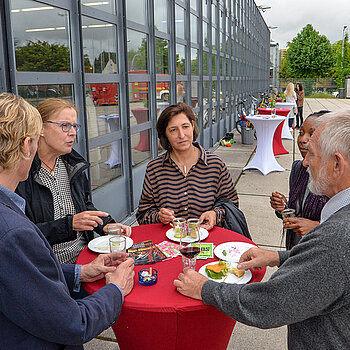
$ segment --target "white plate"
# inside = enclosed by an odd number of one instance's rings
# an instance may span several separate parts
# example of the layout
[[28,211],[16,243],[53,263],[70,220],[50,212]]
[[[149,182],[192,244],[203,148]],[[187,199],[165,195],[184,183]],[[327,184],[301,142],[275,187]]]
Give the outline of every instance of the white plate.
[[[88,248],[93,251],[97,253],[108,253],[110,252],[109,243],[109,239],[112,235],[104,235],[106,236],[101,236],[96,238],[92,240],[88,243]],[[126,237],[126,249],[128,249],[133,245],[133,241],[130,237]]]
[[[180,242],[180,238],[177,238],[174,236],[175,234],[173,227],[172,229],[167,230],[166,235],[168,239],[178,242]],[[204,228],[200,228],[200,236],[201,242],[209,236],[209,232],[205,229]],[[191,242],[189,243],[195,242],[198,240],[193,238],[192,238],[189,236],[183,239],[183,242]]]
[[[205,269],[206,266],[209,265],[217,264],[219,262],[213,262],[205,265],[200,268],[198,272],[204,276],[211,280],[219,283],[223,282],[231,284],[244,284],[248,283],[251,279],[252,278],[252,274],[250,270],[246,270],[244,275],[243,276],[239,278],[235,275],[232,273],[228,273],[228,275],[221,279],[213,279],[208,276]],[[237,263],[230,263],[230,266],[235,268],[237,267]]]
[[[243,253],[251,248],[256,247],[256,246],[248,243],[242,242],[227,242],[219,245],[214,249],[214,253],[219,259],[227,261],[231,261],[238,262],[240,257]],[[226,251],[226,255],[223,254],[223,251]]]

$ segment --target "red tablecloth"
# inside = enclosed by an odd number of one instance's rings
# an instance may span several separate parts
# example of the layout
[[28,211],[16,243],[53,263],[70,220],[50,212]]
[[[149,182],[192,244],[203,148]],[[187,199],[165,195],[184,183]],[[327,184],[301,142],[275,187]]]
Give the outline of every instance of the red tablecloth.
[[[282,139],[281,137],[283,125],[285,122],[289,122],[287,118],[284,122],[280,123],[275,132],[273,140],[273,149],[274,155],[288,154],[289,153],[284,147],[282,143]],[[287,117],[290,111],[289,109],[278,109],[277,107],[276,111],[276,115],[279,115]],[[270,115],[271,113],[271,108],[258,108],[259,113],[263,115]]]
[[[215,307],[203,305],[203,302],[188,298],[178,293],[173,285],[174,280],[182,270],[182,261],[181,256],[151,265],[158,270],[158,282],[152,286],[143,286],[138,283],[137,273],[144,265],[135,266],[135,284],[131,293],[125,299],[121,314],[118,320],[113,326],[120,348],[130,350],[136,349],[151,350],[182,350],[186,349],[195,350],[209,349],[222,350],[226,349],[235,324],[234,320],[220,312]],[[155,244],[167,240],[165,233],[171,227],[163,224],[152,224],[133,227],[132,236],[134,243],[151,239]],[[249,239],[232,231],[216,227],[210,231],[210,234],[204,242],[212,242],[216,245],[230,241],[239,241],[252,243]],[[84,264],[93,260],[97,255],[86,248],[82,251],[77,260],[77,264]],[[105,285],[104,279],[96,282],[84,284],[84,289],[89,293],[93,293]],[[259,282],[263,278],[266,268],[259,271],[253,271],[253,276],[251,282]],[[196,270],[206,263],[217,260],[217,258],[205,260],[197,260]],[[215,333],[212,329],[215,324]]]

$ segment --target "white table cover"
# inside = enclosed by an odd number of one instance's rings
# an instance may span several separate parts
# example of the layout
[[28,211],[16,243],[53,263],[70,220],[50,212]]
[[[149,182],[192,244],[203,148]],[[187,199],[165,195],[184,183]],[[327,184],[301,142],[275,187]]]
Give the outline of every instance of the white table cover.
[[282,116],[273,117],[265,115],[267,116],[247,116],[246,119],[250,121],[254,126],[256,131],[257,137],[257,147],[256,152],[253,158],[246,167],[243,168],[243,170],[252,169],[259,169],[264,176],[273,171],[286,171],[282,166],[280,166],[275,158],[273,151],[273,139],[274,133],[278,125],[286,119]]
[[[281,137],[283,139],[288,139],[293,140],[293,137],[290,132],[288,122],[288,118],[287,118],[283,125]],[[293,113],[294,104],[289,102],[276,102],[275,107],[276,108],[280,108],[289,109],[290,111],[288,117],[290,116],[290,113]]]

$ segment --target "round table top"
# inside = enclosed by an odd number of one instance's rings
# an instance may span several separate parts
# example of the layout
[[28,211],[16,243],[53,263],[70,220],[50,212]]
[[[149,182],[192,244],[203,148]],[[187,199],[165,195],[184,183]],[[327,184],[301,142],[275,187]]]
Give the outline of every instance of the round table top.
[[[207,306],[200,301],[185,297],[176,291],[173,282],[182,270],[182,256],[172,258],[149,265],[139,265],[134,267],[135,274],[134,287],[131,293],[126,297],[122,308],[130,308],[144,311],[149,310],[182,309],[206,308]],[[172,227],[170,225],[156,224],[150,225],[141,225],[132,228],[132,234],[131,238],[137,243],[142,241],[151,240],[156,244],[168,239],[165,232]],[[209,235],[203,242],[214,243],[214,245],[218,245],[222,243],[235,241],[240,242],[254,243],[246,237],[232,231],[214,226]],[[144,286],[138,283],[138,271],[146,267],[153,266],[158,272],[158,281],[155,285],[149,286]],[[91,251],[86,247],[78,257],[77,264],[85,264],[92,261],[98,254]],[[105,285],[105,280],[104,279],[91,283],[84,283],[84,289],[91,294],[101,288]],[[266,267],[259,271],[252,271],[252,278],[251,282],[260,282],[265,273]],[[197,259],[196,272],[202,266],[210,262],[219,260],[214,256],[214,258],[205,260]]]
[[[282,108],[276,108],[276,114],[279,115],[284,116],[288,116],[290,109]],[[272,108],[258,108],[259,113],[265,115],[270,115],[272,110]]]

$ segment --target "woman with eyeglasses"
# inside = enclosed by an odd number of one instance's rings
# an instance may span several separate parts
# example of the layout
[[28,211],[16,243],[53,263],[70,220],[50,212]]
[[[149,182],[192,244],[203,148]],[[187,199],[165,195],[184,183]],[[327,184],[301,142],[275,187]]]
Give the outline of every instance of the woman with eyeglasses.
[[[108,225],[115,222],[108,213],[97,210],[91,201],[88,183],[85,171],[89,165],[77,152],[72,149],[78,131],[80,126],[77,122],[78,109],[69,101],[56,98],[50,98],[39,103],[37,108],[42,118],[43,124],[38,145],[38,149],[27,180],[18,185],[16,192],[26,200],[26,214],[32,222],[36,224],[44,234],[51,245],[60,262],[65,263],[74,263],[79,254],[87,245],[90,240],[94,238],[94,232],[103,235]],[[122,225],[125,235],[131,235],[130,227]]]

